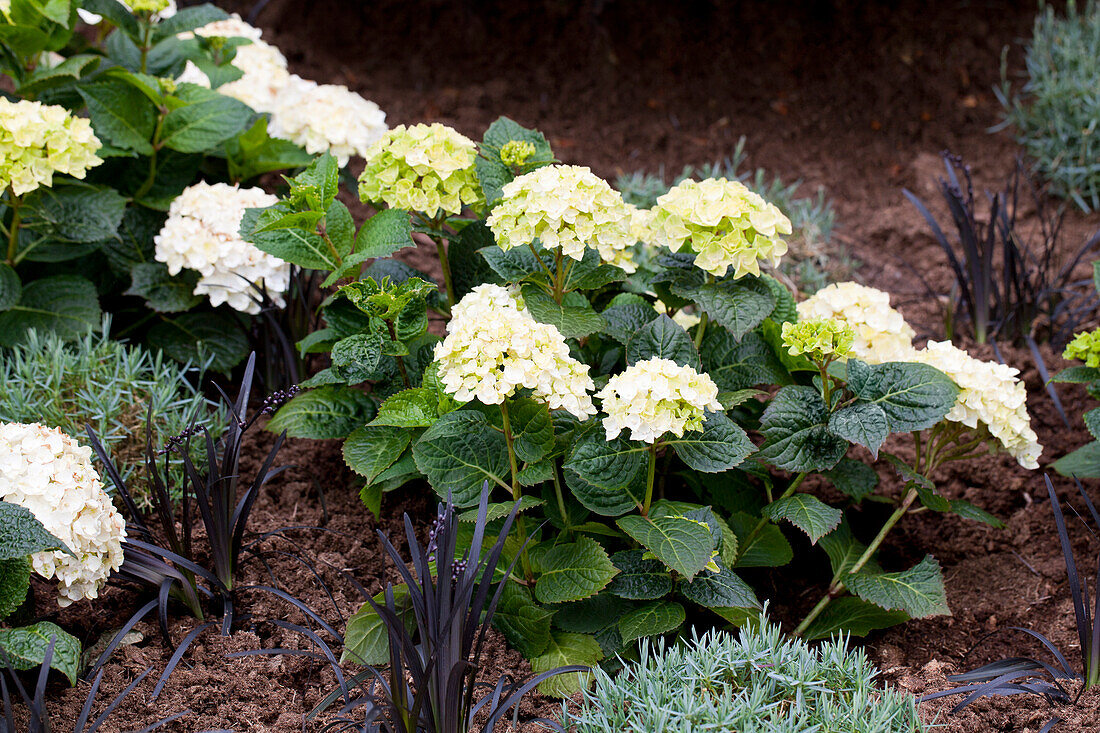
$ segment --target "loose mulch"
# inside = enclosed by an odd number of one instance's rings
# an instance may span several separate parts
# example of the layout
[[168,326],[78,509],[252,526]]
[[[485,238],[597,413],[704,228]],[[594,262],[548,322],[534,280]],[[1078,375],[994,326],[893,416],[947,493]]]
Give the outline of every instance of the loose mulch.
[[[678,172],[682,166],[723,159],[745,134],[750,164],[802,183],[807,195],[822,185],[839,213],[836,237],[862,265],[859,278],[890,293],[923,340],[944,338],[943,307],[952,282],[945,258],[900,190],[910,188],[942,215],[935,188],[943,148],[962,155],[973,166],[976,188],[999,188],[1013,168],[1017,148],[1008,132],[989,133],[1000,120],[993,92],[1004,47],[1012,71],[1023,67],[1017,39],[1029,36],[1035,3],[814,0],[759,3],[620,1],[546,2],[378,2],[270,0],[256,20],[301,76],[349,86],[381,105],[391,125],[440,120],[475,138],[501,113],[545,132],[562,161],[587,165],[604,178],[635,170]],[[882,551],[884,566],[904,568],[932,552],[943,565],[952,616],[911,622],[864,640],[886,683],[916,694],[947,688],[946,674],[1005,656],[1040,653],[1036,643],[1002,632],[968,655],[988,633],[1019,625],[1045,633],[1072,658],[1078,649],[1062,558],[1040,476],[1020,469],[1004,455],[943,469],[936,478],[946,496],[970,500],[1007,521],[1003,531],[931,512],[905,518]],[[138,627],[144,640],[124,648],[108,666],[101,697],[108,699],[148,666],[154,670],[101,731],[133,730],[180,709],[192,711],[167,730],[303,731],[302,716],[336,684],[328,665],[291,657],[224,658],[228,652],[267,647],[309,648],[308,640],[266,622],[275,617],[303,624],[303,615],[271,597],[252,590],[251,621],[227,640],[211,630],[200,637],[154,703],[150,691],[168,656],[153,623]],[[362,601],[341,570],[375,593],[394,572],[384,567],[375,529],[401,536],[399,515],[406,510],[424,532],[435,501],[423,487],[387,494],[380,525],[358,504],[356,480],[343,466],[337,442],[290,441],[281,459],[299,466],[271,485],[257,506],[254,528],[260,532],[290,525],[322,525],[265,542],[270,551],[300,549],[314,561],[331,599],[296,559],[276,554],[269,561],[276,579],[331,621],[347,617]],[[946,731],[1037,731],[1052,714],[1067,721],[1054,730],[1100,730],[1100,699],[1094,691],[1066,710],[1023,696],[977,703],[960,715],[949,715],[953,700],[925,704],[926,714]],[[1001,348],[1003,359],[1022,370],[1046,463],[1087,441],[1079,416],[1091,404],[1080,387],[1058,387],[1073,427],[1067,429],[1051,403],[1026,349]],[[761,578],[775,618],[792,622],[813,605],[830,575],[823,555],[805,544],[795,551],[814,554],[803,579],[775,572]],[[72,608],[60,618],[89,645],[138,607],[133,592],[111,588],[99,602]],[[487,669],[530,675],[529,665],[494,636]],[[1100,217],[1071,214],[1066,223],[1067,253],[1100,225]],[[55,696],[58,721],[74,719],[88,685]],[[1078,551],[1096,551],[1095,540],[1075,521],[1069,528]],[[405,257],[413,266],[438,271],[432,250],[423,248]],[[245,571],[245,584],[271,583],[267,570],[255,562]],[[532,697],[524,713],[554,714],[556,702]],[[171,628],[177,642],[196,622],[179,618]],[[1065,366],[1055,350],[1042,348],[1051,371]],[[886,492],[900,489],[891,471],[880,469]],[[269,436],[250,449],[249,467],[255,467]],[[1058,479],[1058,494],[1074,503],[1072,484]],[[253,2],[224,2],[246,16]],[[994,351],[957,339],[985,359]],[[856,522],[882,521],[874,507]]]

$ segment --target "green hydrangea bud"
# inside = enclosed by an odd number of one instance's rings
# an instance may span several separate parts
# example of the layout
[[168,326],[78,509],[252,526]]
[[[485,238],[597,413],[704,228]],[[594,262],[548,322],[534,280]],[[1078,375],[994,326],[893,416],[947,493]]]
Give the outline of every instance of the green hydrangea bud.
[[169,8],[169,0],[129,0],[129,4],[131,8],[135,13],[142,12],[157,13]]
[[852,348],[855,334],[849,326],[841,321],[833,319],[813,319],[792,323],[783,323],[782,339],[790,354],[796,356],[803,353],[813,361],[833,360],[846,357]]
[[166,95],[173,95],[178,91],[179,86],[175,80],[165,77],[157,78],[161,92]]
[[524,165],[526,162],[536,151],[534,144],[528,141],[510,140],[502,146],[500,153],[500,157],[503,163],[508,166],[514,168]]
[[1074,338],[1067,346],[1063,354],[1063,358],[1084,361],[1087,367],[1096,368],[1100,367],[1100,328],[1090,332],[1083,332],[1076,334]]

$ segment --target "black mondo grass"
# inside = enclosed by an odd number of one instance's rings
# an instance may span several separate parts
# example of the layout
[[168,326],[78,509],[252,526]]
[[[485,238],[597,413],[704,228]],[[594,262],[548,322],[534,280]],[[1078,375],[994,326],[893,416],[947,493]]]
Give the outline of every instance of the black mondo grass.
[[[1064,559],[1073,604],[1082,665],[1080,672],[1074,670],[1064,653],[1046,636],[1036,631],[1020,627],[1010,627],[1002,631],[1013,631],[1027,635],[1038,641],[1054,660],[1053,664],[1031,657],[1012,657],[999,660],[964,673],[950,676],[949,680],[960,685],[950,689],[924,695],[922,701],[957,695],[966,695],[951,711],[958,712],[983,697],[1028,694],[1042,696],[1052,703],[1075,704],[1086,690],[1100,685],[1100,551],[1095,562],[1097,568],[1091,601],[1087,578],[1079,574],[1062,507],[1049,476],[1044,476]],[[1080,518],[1095,539],[1100,531],[1100,514],[1078,480],[1077,488],[1088,510],[1088,516]],[[1043,727],[1043,731],[1050,731],[1061,720],[1054,718]],[[998,631],[983,638],[971,652],[991,637],[1002,632]],[[1067,687],[1078,686],[1077,695],[1071,695]]]
[[[404,518],[406,536],[412,563],[407,563],[382,530],[377,534],[405,584],[399,598],[392,584],[387,584],[382,604],[363,594],[380,618],[388,636],[390,661],[386,673],[370,667],[348,681],[362,686],[366,691],[348,700],[335,719],[322,729],[331,733],[354,730],[363,733],[489,733],[511,710],[513,723],[518,721],[519,700],[543,681],[558,674],[588,671],[586,666],[569,666],[547,671],[520,685],[505,674],[497,677],[495,683],[478,682],[485,639],[506,581],[514,568],[515,558],[499,580],[495,578],[505,543],[519,509],[518,502],[505,519],[493,545],[483,553],[489,490],[487,483],[483,487],[469,551],[460,559],[455,559],[459,523],[452,502],[441,505],[432,539],[426,547],[419,544],[408,514]],[[548,729],[563,730],[555,721],[539,719]],[[326,702],[330,705],[336,698],[330,695]],[[321,704],[309,716],[320,713]]]

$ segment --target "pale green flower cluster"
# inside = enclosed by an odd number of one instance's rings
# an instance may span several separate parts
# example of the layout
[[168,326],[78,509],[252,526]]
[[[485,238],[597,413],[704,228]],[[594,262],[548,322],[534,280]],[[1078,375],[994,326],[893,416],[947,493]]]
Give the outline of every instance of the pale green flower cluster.
[[630,429],[630,439],[652,444],[669,432],[681,438],[686,431],[702,430],[706,410],[721,411],[723,406],[717,401],[718,389],[709,375],[699,373],[689,366],[682,366],[669,359],[652,358],[632,364],[623,372],[611,378],[605,388],[596,395],[603,400],[602,408],[606,415],[603,422],[608,441],[614,439],[624,429]]
[[800,319],[835,319],[847,325],[855,333],[850,355],[871,364],[908,360],[913,350],[912,341],[915,333],[900,313],[891,307],[888,293],[853,282],[830,284],[796,306]]
[[170,4],[169,0],[127,0],[132,11],[137,12],[143,12],[158,13],[169,8]]
[[700,181],[686,180],[678,184],[657,199],[651,229],[654,243],[674,251],[690,251],[696,253],[695,265],[716,276],[724,276],[730,266],[734,268],[734,277],[739,278],[747,274],[760,275],[760,261],[776,266],[788,248],[781,236],[792,234],[791,222],[774,206],[740,182],[719,178]]
[[638,241],[631,233],[631,212],[624,203],[620,194],[586,167],[566,165],[553,165],[542,167],[514,179],[502,188],[503,199],[486,220],[502,250],[526,246],[537,239],[545,249],[560,249],[561,253],[576,260],[582,260],[586,247],[593,247],[604,261],[630,272],[636,271],[631,248]]
[[782,329],[782,341],[792,356],[803,354],[815,361],[843,359],[848,356],[853,344],[855,335],[852,329],[842,321],[830,318],[816,318],[800,321],[796,323],[784,322]]
[[1031,469],[1038,468],[1037,460],[1043,449],[1031,427],[1026,405],[1026,387],[1018,378],[1019,371],[1004,364],[976,359],[947,341],[941,342],[930,341],[925,348],[914,352],[908,360],[928,364],[942,371],[956,383],[960,390],[956,403],[946,416],[946,420],[975,428],[984,425],[1021,466]]
[[523,165],[536,151],[535,145],[528,141],[510,140],[501,147],[500,154],[501,161],[507,166],[514,168]]
[[554,326],[535,321],[511,292],[497,285],[483,283],[462,299],[452,310],[452,320],[447,324],[448,336],[435,347],[434,357],[439,365],[439,375],[446,391],[462,403],[475,398],[486,405],[500,404],[521,389],[531,389],[533,398],[545,403],[552,409],[565,409],[582,420],[596,413],[590,394],[594,384],[587,367],[571,357],[563,336]]
[[0,189],[10,186],[15,195],[23,195],[43,186],[52,186],[54,174],[59,173],[83,179],[88,169],[100,164],[104,161],[95,154],[102,147],[87,119],[73,116],[63,107],[25,100],[14,102],[0,97]]
[[1083,332],[1076,334],[1074,338],[1066,347],[1062,358],[1082,361],[1090,368],[1100,368],[1100,328],[1090,332]]
[[465,205],[475,205],[483,200],[474,165],[477,155],[476,143],[441,123],[420,124],[409,126],[399,125],[385,134],[367,150],[365,168],[359,179],[359,196],[365,202],[384,202],[390,207],[422,212],[434,218],[441,209],[445,214],[459,215]]

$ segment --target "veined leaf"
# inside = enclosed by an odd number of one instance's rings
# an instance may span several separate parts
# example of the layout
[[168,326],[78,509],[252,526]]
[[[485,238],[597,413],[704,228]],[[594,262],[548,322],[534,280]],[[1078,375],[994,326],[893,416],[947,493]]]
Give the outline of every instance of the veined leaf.
[[590,538],[582,537],[575,542],[556,545],[542,556],[540,574],[535,587],[535,595],[542,603],[559,603],[587,598],[604,589],[618,571],[600,545]]
[[607,588],[610,592],[622,598],[633,600],[654,600],[665,596],[672,591],[672,580],[668,571],[660,561],[653,559],[645,559],[643,550],[628,550],[618,552],[611,556],[611,560],[619,571]]
[[418,468],[441,497],[446,497],[449,491],[457,507],[470,507],[478,502],[483,482],[488,480],[491,485],[509,486],[508,476],[509,468],[506,443],[502,434],[491,427],[483,413],[472,410],[458,410],[444,415],[431,426],[413,446],[413,456]]
[[328,385],[298,394],[279,409],[266,426],[267,431],[279,433],[285,430],[290,438],[331,439],[348,437],[353,430],[367,422],[375,411],[374,403],[362,392],[340,385]]
[[759,608],[760,604],[755,593],[749,585],[719,561],[719,572],[705,571],[689,582],[682,582],[679,587],[679,593],[690,601],[709,608]]
[[[532,670],[537,674],[550,671],[559,667],[571,665],[595,666],[605,655],[596,639],[589,635],[553,630],[545,652],[531,660]],[[577,672],[553,676],[538,685],[538,691],[542,694],[557,697],[569,697],[589,684],[590,672]]]
[[820,395],[814,388],[805,386],[788,386],[779,390],[761,417],[761,432],[766,440],[759,452],[759,457],[779,468],[791,471],[825,471],[834,467],[844,455],[848,447],[847,441],[830,433],[825,424],[828,417],[828,412]]
[[785,520],[789,521],[807,534],[813,544],[838,526],[843,515],[841,511],[825,504],[811,494],[798,493],[776,501],[764,507],[763,513],[774,521]]
[[666,315],[662,314],[636,332],[627,345],[627,363],[632,364],[652,358],[662,358],[671,360],[683,366],[690,366],[696,370],[700,368],[699,355],[691,339],[685,330]]
[[680,516],[666,516],[650,518],[630,514],[617,520],[618,526],[625,532],[651,552],[668,567],[689,580],[695,577],[711,560],[711,555],[714,544],[710,528],[706,523]]
[[702,431],[685,432],[683,436],[678,438],[674,436],[665,441],[690,468],[707,473],[714,473],[724,471],[741,464],[746,457],[755,451],[755,447],[743,429],[737,425],[723,412],[707,412]]
[[808,641],[826,638],[842,632],[857,637],[865,636],[873,630],[886,628],[903,623],[911,618],[903,611],[887,610],[852,596],[844,596],[832,601],[802,634],[802,638]]
[[857,573],[844,576],[845,583],[851,591],[862,599],[888,610],[900,610],[915,618],[924,618],[937,615],[950,615],[940,565],[934,557],[927,555],[919,564],[908,570],[896,573],[874,572],[866,568]]
[[674,631],[681,626],[686,618],[686,614],[682,605],[673,601],[662,601],[648,604],[629,612],[620,619],[618,626],[623,642],[628,644],[641,638],[660,635]]

